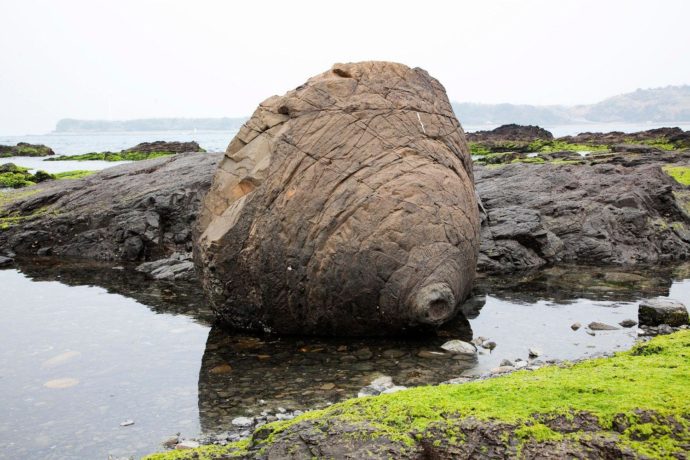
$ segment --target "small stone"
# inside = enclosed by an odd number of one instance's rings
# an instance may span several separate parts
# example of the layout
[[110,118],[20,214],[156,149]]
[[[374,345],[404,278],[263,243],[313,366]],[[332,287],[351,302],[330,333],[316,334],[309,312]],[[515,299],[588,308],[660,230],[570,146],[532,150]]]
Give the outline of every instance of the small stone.
[[175,448],[176,450],[195,449],[199,447],[200,447],[200,443],[196,441],[188,440],[184,440],[176,445]]
[[120,426],[124,427],[133,425],[136,423],[132,420],[126,420],[122,422],[121,421]]
[[232,367],[228,364],[227,363],[223,363],[210,369],[209,372],[212,374],[226,374],[231,372],[232,371]]
[[529,364],[525,361],[521,360],[514,362],[514,367],[517,369],[521,369],[527,367],[528,365]]
[[449,353],[430,351],[426,350],[422,350],[417,353],[417,357],[428,359],[440,359],[438,358],[445,359],[450,358],[452,355]]
[[595,336],[596,335],[595,332],[588,330],[587,329],[586,333],[591,336]]
[[372,351],[368,348],[363,348],[354,352],[354,355],[360,360],[366,360],[370,359],[374,356],[373,355]]
[[581,323],[579,322],[575,322],[570,326],[573,331],[576,331],[582,327]]
[[619,325],[625,328],[630,328],[635,326],[638,324],[637,321],[635,321],[631,319],[627,319],[620,322],[619,321]]
[[404,351],[396,349],[389,349],[384,351],[383,351],[382,355],[387,358],[392,359],[396,359],[401,357],[405,355],[406,354]]
[[399,386],[398,385],[388,388],[381,393],[384,394],[388,394],[397,392],[403,390],[407,389],[407,387],[403,386]]
[[443,382],[443,384],[461,384],[473,381],[475,379],[473,379],[469,377],[464,377],[460,376],[462,377],[457,377]]
[[534,347],[530,347],[532,348],[529,348],[529,357],[534,358],[539,357],[542,353],[542,351],[538,348]]
[[502,366],[495,368],[491,369],[491,373],[494,374],[500,374],[510,372],[516,369],[512,366]]
[[348,347],[345,345],[340,345],[342,346],[338,346],[337,349],[338,352],[346,352],[348,351]]
[[670,334],[674,332],[674,330],[670,325],[664,324],[662,324],[658,326],[658,334],[661,335],[666,335]]
[[609,325],[605,323],[597,322],[590,322],[588,326],[590,330],[598,331],[613,330],[618,330],[619,328],[615,326]]
[[239,417],[235,418],[231,421],[232,425],[239,427],[248,427],[253,425],[254,421],[252,418],[246,417]]
[[493,350],[497,345],[495,341],[484,341],[481,346],[486,349]]
[[370,385],[374,387],[379,387],[388,388],[394,386],[392,379],[392,377],[388,376],[382,376],[373,380]]
[[336,385],[333,383],[328,383],[321,385],[319,388],[322,390],[326,391],[334,389]]
[[514,363],[507,359],[503,359],[498,366],[503,367],[509,366],[510,367],[514,367]]
[[471,341],[474,345],[481,346],[484,341],[488,340],[487,338],[480,336],[478,336]]
[[171,436],[163,440],[161,443],[162,447],[170,449],[173,448],[179,443],[179,437],[180,436],[176,435],[175,436]]
[[453,354],[475,355],[477,353],[477,349],[474,344],[459,340],[452,340],[440,345],[442,349]]

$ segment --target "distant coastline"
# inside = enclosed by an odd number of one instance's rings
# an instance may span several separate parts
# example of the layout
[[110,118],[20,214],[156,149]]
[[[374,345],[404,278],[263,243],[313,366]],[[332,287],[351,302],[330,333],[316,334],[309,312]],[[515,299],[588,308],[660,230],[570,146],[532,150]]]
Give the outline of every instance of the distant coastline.
[[[558,125],[581,125],[611,123],[651,124],[669,126],[686,125],[690,124],[690,85],[682,85],[650,89],[643,89],[609,98],[594,104],[573,106],[555,105],[545,106],[509,104],[453,103],[453,110],[463,126],[474,125],[492,127],[513,123],[525,125],[551,126]],[[159,118],[124,120],[94,120],[62,119],[56,124],[55,133],[124,132],[192,131],[198,130],[211,131],[238,130],[249,117],[223,118]]]

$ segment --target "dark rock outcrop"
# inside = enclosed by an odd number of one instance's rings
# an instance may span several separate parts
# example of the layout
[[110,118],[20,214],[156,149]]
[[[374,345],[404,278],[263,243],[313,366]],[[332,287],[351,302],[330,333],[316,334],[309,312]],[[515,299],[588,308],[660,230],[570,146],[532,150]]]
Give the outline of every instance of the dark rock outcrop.
[[495,272],[534,268],[549,264],[568,262],[602,265],[626,265],[657,263],[669,260],[690,258],[690,239],[687,235],[690,218],[677,197],[686,189],[662,171],[663,160],[684,162],[690,160],[690,156],[671,152],[665,157],[614,157],[605,162],[579,165],[565,164],[511,164],[499,167],[475,166],[476,185],[484,210],[478,271]]
[[[477,191],[483,204],[481,246],[478,266],[479,272],[505,272],[571,262],[600,265],[641,265],[690,258],[690,189],[679,184],[662,170],[663,165],[690,165],[690,153],[677,151],[657,154],[612,153],[599,159],[585,160],[580,164],[514,164],[502,166],[474,166]],[[54,254],[100,259],[131,258],[142,261],[169,257],[175,252],[188,252],[191,242],[190,234],[201,200],[210,185],[214,169],[223,154],[184,154],[115,167],[81,180],[44,182],[33,187],[0,195],[0,253],[12,250],[20,255],[30,255],[48,249]],[[155,215],[163,216],[164,229],[161,240]]]
[[36,187],[17,192],[22,199],[14,201],[11,194],[4,196],[9,204],[0,208],[0,224],[6,224],[0,231],[0,248],[11,249],[19,254],[51,254],[103,260],[125,260],[132,261],[156,259],[170,256],[173,252],[191,252],[191,227],[196,218],[201,201],[208,188],[220,154],[199,154],[189,153],[118,166],[80,180],[44,182]]
[[594,132],[587,132],[572,136],[564,136],[557,139],[565,142],[577,144],[603,145],[628,144],[632,142],[651,142],[666,141],[673,144],[678,148],[686,148],[690,146],[685,144],[690,141],[690,132],[686,132],[676,126],[672,128],[658,128],[631,133],[626,133],[619,131],[615,131],[606,133]]
[[479,221],[469,153],[460,127],[441,84],[422,70],[383,61],[337,65],[281,97],[275,96],[264,101],[230,144],[217,172],[200,217],[195,259],[203,285],[223,321],[236,327],[287,333],[338,335],[381,335],[438,325],[450,319],[471,289],[477,258]]
[[554,138],[551,132],[538,126],[528,125],[507,124],[498,127],[492,130],[479,131],[465,134],[468,142],[484,142],[507,141],[523,141],[530,142],[537,139],[544,140],[553,140]]
[[156,141],[152,142],[144,142],[136,145],[128,149],[123,150],[122,152],[138,152],[142,153],[165,152],[175,153],[198,152],[204,152],[197,142],[193,141],[189,142],[163,141]]

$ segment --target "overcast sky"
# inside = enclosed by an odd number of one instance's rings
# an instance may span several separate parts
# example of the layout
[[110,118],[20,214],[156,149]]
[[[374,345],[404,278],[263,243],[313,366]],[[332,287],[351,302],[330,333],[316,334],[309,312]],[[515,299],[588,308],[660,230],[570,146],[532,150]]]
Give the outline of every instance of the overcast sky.
[[44,0],[0,0],[0,135],[50,132],[59,118],[120,119],[155,117],[209,117],[249,115],[266,96],[283,93],[337,62],[368,60],[391,60],[426,69],[444,84],[451,100],[463,102],[554,104],[592,103],[609,96],[641,88],[690,83],[690,0],[545,1],[400,1],[266,1]]

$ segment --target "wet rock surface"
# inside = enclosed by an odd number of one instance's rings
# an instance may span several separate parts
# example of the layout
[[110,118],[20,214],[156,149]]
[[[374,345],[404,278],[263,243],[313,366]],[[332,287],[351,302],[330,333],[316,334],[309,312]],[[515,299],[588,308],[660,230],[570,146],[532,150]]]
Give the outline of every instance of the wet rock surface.
[[55,154],[53,150],[49,147],[41,144],[32,144],[21,142],[14,146],[6,145],[0,145],[0,158],[6,157],[21,156],[39,157],[44,156],[50,156]]
[[[602,265],[640,265],[690,257],[690,215],[687,210],[690,191],[663,172],[663,165],[690,165],[690,153],[666,152],[658,155],[620,153],[580,164],[512,164],[498,167],[474,165],[476,187],[483,208],[478,272],[505,272],[571,263]],[[7,226],[0,233],[0,249],[24,255],[35,255],[38,251],[96,259],[149,261],[169,257],[175,252],[188,252],[191,247],[191,232],[203,196],[209,188],[214,170],[223,154],[180,154],[172,157],[138,162],[112,168],[82,180],[48,182],[4,196],[0,205],[0,222],[7,221]],[[616,278],[616,271],[612,269],[608,279],[595,280],[597,284],[617,285],[634,284],[634,280]]]
[[47,254],[103,260],[143,261],[169,257],[176,252],[188,252],[192,250],[191,227],[196,218],[201,201],[210,184],[213,172],[221,155],[188,153],[113,167],[80,180],[46,182],[35,187],[17,192],[20,199],[15,201],[7,194],[9,204],[0,208],[0,221],[7,220],[7,228],[0,231],[0,248],[25,255]]
[[[604,162],[578,165],[566,164],[510,164],[499,167],[475,166],[476,187],[484,209],[478,272],[499,272],[535,268],[548,264],[571,263],[588,263],[598,265],[627,265],[656,263],[690,257],[690,243],[684,231],[690,227],[690,217],[681,198],[686,188],[676,182],[661,169],[665,163],[654,157],[639,157],[632,163],[621,157],[620,161],[611,159]],[[665,154],[667,162],[690,163],[690,153],[683,154],[675,152]]]
[[641,302],[639,306],[638,316],[640,325],[655,327],[665,325],[676,327],[690,324],[689,322],[688,311],[685,305],[678,301],[662,299],[650,299]]
[[436,326],[450,319],[471,288],[477,256],[479,221],[469,153],[460,127],[441,84],[421,69],[385,62],[338,64],[287,94],[266,99],[231,142],[215,176],[199,219],[198,236],[194,252],[201,281],[221,319],[233,327],[287,333],[351,336],[396,334]]

